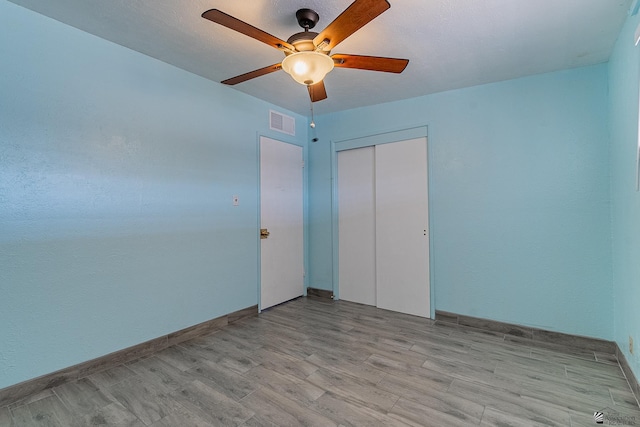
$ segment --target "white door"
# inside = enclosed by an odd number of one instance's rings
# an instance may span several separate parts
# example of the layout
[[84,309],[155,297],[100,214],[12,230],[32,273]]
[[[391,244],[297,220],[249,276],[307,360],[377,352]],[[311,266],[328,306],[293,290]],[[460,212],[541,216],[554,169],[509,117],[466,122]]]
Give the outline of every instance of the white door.
[[375,249],[375,179],[374,146],[362,148],[342,151],[337,154],[338,183],[338,225],[339,245],[338,250],[340,299],[376,306]]
[[425,317],[430,316],[429,256],[428,221],[428,186],[426,137],[375,146],[376,170],[376,265],[377,307]]
[[302,147],[267,138],[260,137],[260,165],[261,229],[266,229],[269,234],[266,239],[261,239],[261,300],[260,309],[264,309],[303,295],[304,282],[303,249],[303,154]]

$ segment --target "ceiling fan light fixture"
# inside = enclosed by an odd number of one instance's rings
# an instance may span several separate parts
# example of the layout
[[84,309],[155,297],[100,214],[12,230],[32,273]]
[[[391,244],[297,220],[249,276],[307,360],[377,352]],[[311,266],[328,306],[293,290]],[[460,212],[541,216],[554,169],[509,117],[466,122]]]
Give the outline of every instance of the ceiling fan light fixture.
[[326,75],[334,68],[334,60],[327,55],[323,53],[312,51],[303,51],[294,53],[286,56],[282,62],[282,69],[292,77],[298,83],[309,86],[318,83],[323,80]]

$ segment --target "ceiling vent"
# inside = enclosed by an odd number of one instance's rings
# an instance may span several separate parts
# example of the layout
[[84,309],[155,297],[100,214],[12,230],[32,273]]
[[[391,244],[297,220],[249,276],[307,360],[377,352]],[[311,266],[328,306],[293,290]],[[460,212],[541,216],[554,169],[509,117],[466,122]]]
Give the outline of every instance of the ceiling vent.
[[293,117],[271,110],[270,111],[270,129],[284,133],[290,135],[295,136],[295,120]]

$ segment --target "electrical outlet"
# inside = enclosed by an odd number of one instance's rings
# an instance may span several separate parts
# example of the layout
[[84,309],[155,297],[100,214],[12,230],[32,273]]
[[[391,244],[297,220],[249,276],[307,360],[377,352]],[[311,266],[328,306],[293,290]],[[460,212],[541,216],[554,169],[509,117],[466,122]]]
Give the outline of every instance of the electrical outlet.
[[630,354],[633,354],[634,352],[633,340],[632,336],[629,336],[629,350]]

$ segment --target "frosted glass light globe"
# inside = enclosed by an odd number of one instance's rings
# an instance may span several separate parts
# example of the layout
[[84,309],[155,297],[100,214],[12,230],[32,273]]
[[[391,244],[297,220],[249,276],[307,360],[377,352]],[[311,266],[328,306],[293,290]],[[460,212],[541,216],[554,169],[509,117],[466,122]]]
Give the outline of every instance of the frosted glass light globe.
[[297,52],[287,56],[282,62],[282,69],[290,75],[296,81],[301,84],[308,85],[313,85],[323,80],[327,73],[333,69],[334,65],[333,60],[327,54],[311,51]]

